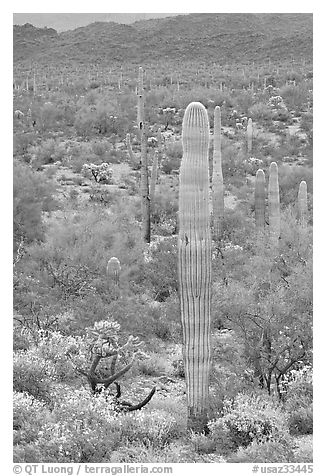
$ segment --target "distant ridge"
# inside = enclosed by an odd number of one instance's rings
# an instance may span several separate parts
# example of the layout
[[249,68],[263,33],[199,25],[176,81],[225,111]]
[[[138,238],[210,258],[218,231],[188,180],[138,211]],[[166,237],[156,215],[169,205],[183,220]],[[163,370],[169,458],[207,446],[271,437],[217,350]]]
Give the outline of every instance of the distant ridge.
[[29,24],[14,26],[14,60],[16,64],[30,62],[58,64],[67,62],[109,64],[113,62],[151,63],[159,61],[188,61],[230,63],[264,62],[268,59],[279,62],[304,59],[308,62],[312,62],[313,31],[312,14],[229,14],[190,14],[164,18],[138,21],[132,24],[125,24],[113,22],[95,22],[83,27],[60,33],[50,28],[36,28]]
[[39,28],[49,27],[54,29],[59,32],[76,29],[76,28],[89,25],[90,23],[99,22],[112,22],[130,24],[136,21],[154,18],[163,18],[163,17],[179,15],[179,13],[13,13],[13,24],[22,25],[26,23],[30,23]]

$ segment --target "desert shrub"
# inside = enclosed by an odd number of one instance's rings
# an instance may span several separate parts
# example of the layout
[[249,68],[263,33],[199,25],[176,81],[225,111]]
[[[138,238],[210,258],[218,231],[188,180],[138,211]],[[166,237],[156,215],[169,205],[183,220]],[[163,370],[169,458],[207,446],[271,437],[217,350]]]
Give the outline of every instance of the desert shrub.
[[302,436],[304,437],[297,438],[295,439],[294,454],[295,455],[293,460],[291,461],[301,463],[303,462],[306,463],[312,463],[313,461],[313,440],[312,436]]
[[237,452],[227,458],[227,461],[231,463],[293,463],[295,458],[293,449],[287,440],[281,441],[269,441],[261,443],[254,441],[248,446],[244,448],[243,447],[239,448]]
[[192,445],[194,451],[200,454],[214,453],[215,449],[215,442],[209,437],[203,434],[204,433],[200,434],[192,432],[191,431],[189,440],[190,438],[191,447]]
[[18,133],[13,135],[13,155],[16,156],[22,156],[26,162],[29,162],[31,155],[29,151],[31,146],[35,145],[37,139],[37,135],[34,133]]
[[167,154],[162,158],[161,163],[161,170],[165,173],[170,175],[173,170],[179,170],[179,169],[181,162],[181,158],[177,156],[171,157],[170,158]]
[[55,377],[55,368],[53,364],[47,360],[43,358],[33,348],[26,351],[19,351],[14,354],[13,363],[13,383],[14,391],[22,393],[26,393],[38,399],[46,402],[50,401],[51,386]]
[[210,431],[211,437],[216,443],[217,449],[226,452],[233,451],[240,447],[246,447],[254,441],[261,443],[271,441],[278,441],[288,434],[284,422],[284,417],[281,412],[268,398],[257,395],[238,394],[235,398],[233,402],[229,401],[225,403],[221,417],[209,422],[208,426]]
[[149,246],[145,256],[146,264],[143,269],[142,280],[147,282],[149,289],[152,289],[154,299],[161,302],[165,300],[169,296],[178,289],[177,266],[177,262],[176,257],[177,253],[176,240],[173,238],[160,241],[152,242]]
[[160,186],[159,189],[155,195],[155,199],[152,205],[151,210],[151,215],[152,223],[154,227],[154,232],[161,236],[174,234],[176,232],[177,224],[177,217],[178,205],[177,198],[174,192],[166,187]]
[[121,418],[122,426],[122,438],[130,443],[142,442],[147,446],[152,445],[156,447],[163,447],[168,443],[184,434],[184,428],[174,416],[163,410],[151,410],[149,411],[139,412],[132,414],[128,414]]
[[307,136],[308,142],[312,147],[313,139],[313,114],[309,112],[302,114],[300,125],[300,130],[306,134]]
[[307,103],[308,97],[308,89],[304,83],[297,86],[292,85],[288,85],[281,88],[279,93],[283,98],[286,105],[289,110],[293,110],[297,112],[302,112],[305,108]]
[[19,243],[22,238],[25,242],[29,243],[35,240],[42,240],[44,236],[44,230],[42,220],[42,211],[50,211],[58,208],[57,202],[52,198],[55,191],[54,185],[49,181],[45,180],[42,174],[34,171],[28,166],[15,160],[13,171],[13,205],[14,227],[14,240],[15,244]]
[[257,122],[262,124],[267,122],[267,123],[271,121],[273,116],[273,113],[270,107],[266,104],[261,103],[257,103],[250,107],[248,111],[249,117],[251,117],[253,121]]
[[312,434],[313,430],[313,410],[312,406],[313,400],[312,371],[310,366],[306,365],[298,369],[294,369],[286,375],[282,383],[284,406],[287,412],[287,421],[289,426],[289,430],[292,435],[301,435]]
[[300,408],[300,407],[290,413],[287,419],[289,430],[291,435],[307,435],[313,433],[313,413],[312,404],[308,407]]
[[53,139],[47,139],[39,145],[30,148],[30,152],[36,157],[32,161],[31,165],[35,168],[39,167],[46,164],[51,164],[58,161],[62,160],[66,153],[64,144],[61,143]]
[[95,463],[108,461],[112,450],[119,446],[121,439],[121,431],[118,419],[110,404],[103,395],[95,397],[85,390],[78,390],[66,391],[56,403],[52,412],[52,420],[45,423],[39,436],[37,443],[42,450],[42,462],[60,462],[64,463],[71,462],[91,462]]
[[142,360],[138,362],[138,368],[144,375],[157,376],[165,375],[171,372],[171,367],[169,363],[164,356],[158,354],[152,353],[148,353],[149,358]]
[[226,184],[232,183],[236,186],[243,183],[245,176],[245,167],[244,156],[242,152],[235,146],[226,144],[222,149],[223,162],[222,163],[223,177]]
[[14,440],[14,445],[21,444],[26,444],[36,440],[45,420],[49,417],[49,412],[46,408],[44,403],[39,400],[28,393],[14,391],[13,396],[13,418]]

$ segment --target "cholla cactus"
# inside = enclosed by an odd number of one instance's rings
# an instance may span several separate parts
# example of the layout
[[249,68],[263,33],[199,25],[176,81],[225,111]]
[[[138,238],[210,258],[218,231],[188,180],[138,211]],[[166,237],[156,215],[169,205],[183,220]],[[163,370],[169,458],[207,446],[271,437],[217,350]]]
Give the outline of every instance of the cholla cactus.
[[265,222],[265,175],[263,170],[259,169],[256,173],[255,190],[255,218],[256,228],[259,232],[264,230]]
[[186,109],[184,116],[182,128],[183,155],[180,171],[179,211],[178,267],[181,307],[181,318],[183,331],[185,372],[187,391],[188,413],[188,427],[195,431],[201,432],[206,429],[209,386],[209,373],[211,353],[210,345],[210,323],[211,271],[211,239],[209,205],[209,177],[208,160],[209,138],[209,123],[207,111],[200,102],[192,102]]
[[270,235],[273,241],[277,243],[280,236],[280,203],[279,192],[278,171],[278,167],[276,162],[271,162],[269,172],[268,195],[268,203],[269,219],[269,223]]
[[112,279],[113,279],[114,284],[118,286],[119,284],[121,267],[119,259],[115,257],[111,257],[107,264],[106,271],[108,277]]
[[110,167],[108,163],[102,163],[101,165],[91,164],[93,163],[89,164],[84,164],[82,168],[82,172],[90,172],[94,178],[95,182],[98,183],[102,182],[107,183],[112,183],[113,170]]
[[247,130],[247,151],[249,156],[251,155],[252,151],[253,130],[253,128],[252,119],[250,118],[248,119]]
[[307,225],[308,212],[307,195],[307,185],[305,181],[301,181],[300,186],[299,184],[298,199],[298,208],[299,222],[303,228]]
[[212,187],[213,220],[214,238],[216,240],[220,238],[222,234],[222,228],[224,212],[224,194],[223,177],[222,168],[221,145],[221,114],[220,107],[216,105],[214,112],[214,135],[213,164]]

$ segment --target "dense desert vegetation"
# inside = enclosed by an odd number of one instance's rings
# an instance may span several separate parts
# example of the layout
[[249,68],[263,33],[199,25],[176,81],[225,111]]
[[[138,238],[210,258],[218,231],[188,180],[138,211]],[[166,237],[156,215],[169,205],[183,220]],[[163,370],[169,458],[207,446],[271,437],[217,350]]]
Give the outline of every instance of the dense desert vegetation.
[[[58,35],[57,31],[29,26],[14,26],[14,239],[14,461],[19,462],[216,462],[312,462],[312,110],[311,15],[238,16],[195,14],[167,19],[149,20],[130,25],[97,23]],[[184,128],[187,106],[200,102],[207,126],[207,182],[208,212],[205,231],[213,236],[204,260],[198,258],[204,274],[210,266],[210,354],[209,395],[205,397],[206,421],[200,432],[187,421],[189,362],[183,355],[184,334],[180,299],[185,307],[183,291],[189,284],[187,261],[180,261],[180,240],[188,245],[184,212],[189,196],[182,190],[181,163],[185,164],[185,144],[195,136]],[[301,24],[300,42],[296,41],[295,28]],[[214,21],[218,22],[220,36],[214,36]],[[171,52],[171,36],[180,37]],[[199,219],[196,233],[200,235],[204,225]],[[242,27],[241,45],[235,40]],[[281,42],[280,31],[288,31]],[[269,24],[269,37],[263,35]]]

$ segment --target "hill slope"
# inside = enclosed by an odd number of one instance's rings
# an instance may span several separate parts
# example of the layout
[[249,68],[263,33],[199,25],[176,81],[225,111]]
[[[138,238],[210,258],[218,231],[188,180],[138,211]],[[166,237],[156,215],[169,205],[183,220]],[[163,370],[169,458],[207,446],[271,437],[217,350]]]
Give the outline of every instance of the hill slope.
[[280,62],[304,58],[308,61],[312,61],[312,14],[209,14],[192,14],[141,21],[128,25],[111,22],[96,22],[84,27],[58,34],[55,30],[35,28],[30,25],[14,26],[14,62],[35,61],[41,63],[56,63],[69,62],[90,63],[131,62],[135,63],[146,62],[150,63],[164,60],[233,63],[261,62],[269,59]]

